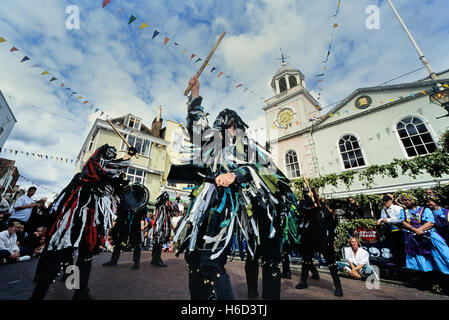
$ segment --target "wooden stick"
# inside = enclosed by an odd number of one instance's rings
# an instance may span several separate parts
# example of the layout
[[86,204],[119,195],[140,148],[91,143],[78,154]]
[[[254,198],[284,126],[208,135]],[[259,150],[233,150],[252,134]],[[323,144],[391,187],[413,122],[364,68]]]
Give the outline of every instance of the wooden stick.
[[[220,43],[226,34],[226,32],[223,32],[220,36],[216,43],[210,52],[208,56],[204,62],[203,63],[196,75],[197,78],[199,78],[202,72],[207,65],[212,56]],[[186,90],[185,89],[184,95],[187,96],[192,87],[190,84]]]
[[[311,188],[310,187],[309,183],[306,177],[303,175],[304,180],[307,187],[310,193],[311,192],[313,193]],[[312,200],[314,205],[317,206],[316,202],[314,198],[314,195],[312,195]]]
[[[109,123],[112,128],[116,133],[123,141],[127,146],[129,148],[133,147],[129,144],[129,143],[123,136],[114,126],[111,121],[108,118],[106,119],[108,123]],[[135,156],[137,160],[139,158],[137,154],[137,153],[133,156]]]

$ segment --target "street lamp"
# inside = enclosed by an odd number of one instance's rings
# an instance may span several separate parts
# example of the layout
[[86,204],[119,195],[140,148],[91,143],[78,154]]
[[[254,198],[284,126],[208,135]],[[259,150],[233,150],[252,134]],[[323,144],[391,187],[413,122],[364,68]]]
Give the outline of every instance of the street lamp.
[[440,106],[444,108],[448,113],[448,114],[437,118],[438,119],[444,117],[449,117],[449,92],[449,88],[444,88],[444,87],[440,85],[438,86],[433,88],[433,90],[430,94],[429,96],[430,98],[430,102]]

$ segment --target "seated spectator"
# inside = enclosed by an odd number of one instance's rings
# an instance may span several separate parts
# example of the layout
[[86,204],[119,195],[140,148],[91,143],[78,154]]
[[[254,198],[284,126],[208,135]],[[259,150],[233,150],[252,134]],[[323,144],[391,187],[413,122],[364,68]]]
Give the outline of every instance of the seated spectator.
[[45,243],[43,237],[43,235],[44,227],[38,227],[29,238],[28,242],[32,257],[36,257],[40,255],[42,252]]
[[17,244],[17,238],[16,233],[19,229],[20,223],[12,221],[8,223],[8,229],[4,231],[0,232],[0,265],[9,262],[15,262],[19,261],[20,256],[20,252],[19,248]]
[[369,254],[366,250],[362,248],[359,240],[353,237],[349,238],[349,247],[344,248],[344,257],[346,261],[342,262],[337,262],[337,266],[340,271],[345,272],[346,269],[350,276],[356,279],[361,279],[361,277],[365,275],[368,276],[372,274],[374,270],[369,263]]
[[17,244],[19,247],[20,252],[20,256],[26,256],[31,255],[33,250],[32,249],[30,245],[30,238],[29,233],[25,231],[25,227],[21,222],[19,226],[18,226],[16,234],[17,238]]
[[29,233],[33,232],[39,227],[47,226],[47,224],[49,221],[49,214],[48,209],[45,207],[46,199],[44,198],[36,202],[36,206],[32,208],[30,217],[27,222],[25,226],[25,230]]

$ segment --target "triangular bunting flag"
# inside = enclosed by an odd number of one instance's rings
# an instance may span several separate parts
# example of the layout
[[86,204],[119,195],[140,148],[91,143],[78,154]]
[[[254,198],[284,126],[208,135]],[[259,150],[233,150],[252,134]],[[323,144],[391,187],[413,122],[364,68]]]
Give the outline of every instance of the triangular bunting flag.
[[80,100],[84,97],[80,96],[77,96],[79,97],[76,99]]
[[199,58],[194,62],[196,63],[202,60],[203,59]]
[[188,52],[188,50],[184,48],[182,51],[181,55],[182,53],[182,55]]
[[137,18],[135,16],[131,15],[129,20],[128,25],[135,21]]
[[223,73],[224,72],[219,72],[219,75],[218,73],[217,78],[221,76]]
[[88,102],[89,101],[84,101],[83,104],[87,104]]
[[142,23],[140,27],[141,30],[148,27],[149,26],[145,23]]
[[48,81],[51,82],[57,80],[57,78],[53,77]]
[[12,47],[14,48],[11,48],[10,52],[19,51],[16,47]]
[[196,55],[197,54],[192,54],[190,60],[192,60]]
[[45,71],[41,73],[42,77],[44,75],[46,75],[50,73],[47,71]]
[[153,34],[152,39],[154,39],[159,33],[156,29]]
[[242,86],[242,84],[240,84],[235,87],[238,88]]
[[0,43],[7,42],[5,41],[7,40],[2,37],[0,37]]
[[336,23],[334,23],[334,28],[337,28],[338,26],[338,24]]
[[212,72],[216,70],[216,68],[214,66],[211,71]]
[[102,7],[104,8],[112,1],[108,0],[104,0],[103,3]]
[[323,73],[316,75],[316,77],[323,76],[324,76],[324,73]]
[[99,108],[96,108],[95,112],[96,114],[99,110]]
[[21,60],[21,64],[22,63],[29,60],[31,59],[27,56],[26,56]]
[[164,44],[165,46],[167,44],[170,39],[167,37],[165,37]]
[[63,83],[61,83],[61,87],[64,87],[66,85]]
[[174,41],[174,45],[178,46],[177,45],[179,44],[175,42]]

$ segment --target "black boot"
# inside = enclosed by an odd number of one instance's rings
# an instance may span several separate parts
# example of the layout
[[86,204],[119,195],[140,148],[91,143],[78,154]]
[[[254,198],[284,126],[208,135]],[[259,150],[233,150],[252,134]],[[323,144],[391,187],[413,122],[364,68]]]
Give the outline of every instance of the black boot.
[[159,244],[155,244],[153,245],[152,258],[151,265],[159,267],[166,267],[168,266],[164,264],[161,258],[162,248],[163,247]]
[[290,262],[289,256],[288,254],[284,254],[282,258],[282,269],[281,278],[291,279]]
[[338,268],[335,263],[328,266],[332,277],[335,288],[335,296],[340,297],[344,296],[343,295],[343,292],[340,279],[338,273]]
[[311,278],[315,280],[320,280],[320,277],[318,271],[316,267],[313,263],[310,263],[309,266],[309,270],[312,274]]
[[133,260],[134,264],[132,268],[134,270],[139,269],[140,260],[141,250],[140,245],[138,245],[134,247],[133,256]]
[[303,260],[301,271],[301,275],[300,282],[294,287],[297,289],[304,289],[308,288],[307,282],[309,270],[309,264],[312,262],[304,261]]
[[265,263],[262,267],[262,298],[270,300],[280,300],[281,279],[280,274],[280,269],[276,263]]
[[259,267],[259,263],[257,258],[253,259],[255,258],[248,257],[246,262],[245,265],[245,272],[247,284],[248,292],[248,298],[250,299],[254,299],[258,297],[258,283]]
[[104,267],[111,266],[115,267],[116,266],[120,256],[121,247],[121,243],[120,245],[118,241],[114,247],[111,258],[112,259],[108,262],[104,263],[103,264]]
[[75,293],[73,297],[72,296],[72,300],[90,300],[88,301],[94,300],[92,296],[89,295],[89,289],[84,289],[86,290],[75,290]]

